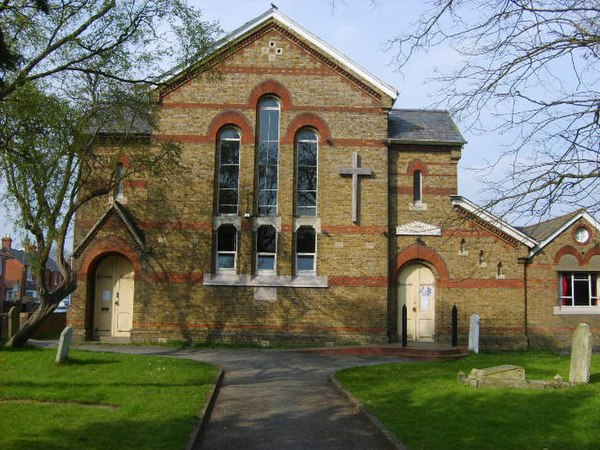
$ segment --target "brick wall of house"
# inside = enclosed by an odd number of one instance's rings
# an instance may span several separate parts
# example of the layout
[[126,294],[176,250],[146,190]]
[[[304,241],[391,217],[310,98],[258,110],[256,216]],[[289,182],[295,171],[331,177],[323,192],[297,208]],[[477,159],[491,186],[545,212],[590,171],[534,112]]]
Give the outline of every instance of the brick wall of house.
[[[538,254],[534,258],[527,268],[528,273],[527,282],[527,312],[529,325],[528,332],[532,347],[538,347],[564,349],[570,349],[573,334],[578,323],[587,323],[595,336],[600,335],[600,314],[557,314],[554,309],[560,305],[559,294],[559,275],[558,266],[562,254],[573,254],[579,262],[580,269],[585,271],[589,266],[591,257],[599,258],[598,236],[597,231],[584,220],[579,220],[562,233]],[[581,226],[585,226],[591,233],[589,242],[582,244],[577,242],[574,237],[574,231]]]

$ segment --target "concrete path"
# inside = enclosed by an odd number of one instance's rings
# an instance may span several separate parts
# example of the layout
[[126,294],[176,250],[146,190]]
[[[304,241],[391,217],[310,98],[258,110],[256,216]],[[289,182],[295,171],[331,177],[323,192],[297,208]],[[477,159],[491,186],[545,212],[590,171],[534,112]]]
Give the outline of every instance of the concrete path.
[[323,355],[277,350],[171,350],[163,348],[99,346],[80,347],[78,348],[181,357],[207,362],[225,370],[225,377],[213,411],[211,420],[197,448],[205,450],[234,449],[299,449],[330,449],[340,450],[365,449],[374,450],[391,448],[389,444],[366,418],[354,410],[347,400],[338,393],[329,381],[329,375],[342,368],[399,361],[397,358],[376,356]]

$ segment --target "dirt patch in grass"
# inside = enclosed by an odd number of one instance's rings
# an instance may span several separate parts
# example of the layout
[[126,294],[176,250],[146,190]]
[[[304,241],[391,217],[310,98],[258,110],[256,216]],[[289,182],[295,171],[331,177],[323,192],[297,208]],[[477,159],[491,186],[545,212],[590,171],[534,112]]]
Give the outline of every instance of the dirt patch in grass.
[[0,404],[35,404],[44,405],[69,405],[89,407],[104,409],[110,409],[114,410],[118,409],[121,405],[113,404],[89,403],[82,402],[62,401],[43,401],[27,399],[0,399]]

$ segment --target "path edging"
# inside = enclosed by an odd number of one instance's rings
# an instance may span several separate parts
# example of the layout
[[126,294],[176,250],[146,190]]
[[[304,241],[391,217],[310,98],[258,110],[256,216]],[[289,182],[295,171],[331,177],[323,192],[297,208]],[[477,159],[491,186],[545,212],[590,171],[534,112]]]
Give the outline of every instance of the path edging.
[[330,374],[330,380],[337,390],[351,402],[356,408],[362,414],[369,420],[388,441],[396,450],[408,450],[407,447],[402,444],[394,434],[387,429],[380,420],[365,407],[363,403],[348,390],[343,385],[340,381],[335,378],[335,374]]
[[216,400],[219,391],[226,371],[220,370],[216,377],[208,397],[208,400],[198,414],[198,421],[190,437],[186,446],[186,450],[192,450],[198,443],[205,429],[209,422]]

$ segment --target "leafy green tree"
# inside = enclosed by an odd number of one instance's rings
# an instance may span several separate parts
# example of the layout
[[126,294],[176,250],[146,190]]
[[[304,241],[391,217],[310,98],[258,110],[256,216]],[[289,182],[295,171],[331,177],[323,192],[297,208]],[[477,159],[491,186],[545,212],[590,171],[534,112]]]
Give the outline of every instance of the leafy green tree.
[[[5,0],[0,3],[0,180],[6,187],[4,201],[16,214],[17,224],[32,235],[37,248],[31,267],[38,281],[40,305],[21,330],[8,341],[8,346],[22,346],[62,300],[76,288],[76,277],[65,250],[67,234],[76,213],[83,205],[110,193],[117,183],[137,172],[152,173],[181,170],[179,163],[180,147],[169,142],[150,145],[146,137],[154,126],[154,105],[152,89],[161,85],[165,71],[170,67],[183,67],[202,59],[220,31],[216,25],[202,21],[199,11],[180,0]],[[42,273],[52,250],[63,277],[62,283],[51,292]],[[116,171],[118,157],[125,152],[131,164],[125,173]],[[98,149],[110,147],[110,154]]]

